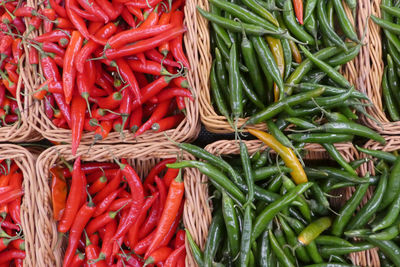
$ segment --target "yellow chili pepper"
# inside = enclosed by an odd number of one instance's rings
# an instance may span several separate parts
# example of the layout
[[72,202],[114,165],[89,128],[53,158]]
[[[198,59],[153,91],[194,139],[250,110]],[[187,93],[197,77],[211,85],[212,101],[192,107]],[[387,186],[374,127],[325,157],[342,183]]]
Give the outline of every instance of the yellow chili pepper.
[[306,183],[308,180],[303,168],[295,154],[293,150],[283,145],[276,139],[271,135],[265,132],[258,130],[252,129],[248,129],[250,133],[256,137],[274,150],[283,160],[286,166],[293,171],[290,173],[293,180],[296,184]]
[[[266,39],[276,62],[280,73],[282,78],[283,78],[284,73],[285,69],[284,54],[281,42],[280,40],[269,36],[267,36]],[[280,92],[278,87],[275,82],[274,87],[274,101],[276,102],[281,99],[283,98],[283,92]]]
[[310,224],[305,228],[301,232],[298,237],[298,241],[303,245],[307,245],[313,241],[315,239],[324,231],[330,227],[332,223],[331,218],[327,217],[323,217],[319,219],[318,219]]
[[297,46],[294,41],[290,40],[289,39],[289,43],[291,50],[294,61],[299,64],[303,61],[302,60],[300,52]]

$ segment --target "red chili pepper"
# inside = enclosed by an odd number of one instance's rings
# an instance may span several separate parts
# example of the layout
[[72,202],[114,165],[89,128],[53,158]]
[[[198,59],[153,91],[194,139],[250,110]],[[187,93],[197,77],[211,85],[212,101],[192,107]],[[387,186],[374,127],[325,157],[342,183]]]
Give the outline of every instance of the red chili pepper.
[[96,128],[94,138],[96,140],[102,140],[106,139],[106,138],[112,129],[113,125],[113,121],[109,120],[104,120],[106,121],[102,121],[98,127]]
[[[118,168],[118,165],[114,163],[106,162],[91,162],[89,163],[83,163],[81,168],[85,175],[90,174],[91,174],[102,169],[105,170],[116,169]],[[117,170],[114,172],[118,173],[118,171]]]
[[132,249],[137,243],[138,239],[138,234],[141,226],[146,217],[147,213],[147,212],[156,200],[158,198],[159,194],[158,192],[154,192],[151,197],[147,198],[142,208],[138,217],[138,218],[134,224],[129,230],[128,237],[129,241],[129,245]]
[[53,94],[53,95],[56,102],[61,112],[69,127],[71,128],[71,114],[69,106],[66,104],[65,100],[64,95],[56,93]]
[[116,210],[122,208],[120,207],[124,207],[129,208],[131,203],[132,203],[132,199],[130,198],[121,198],[112,202],[108,209],[111,210]]
[[107,0],[96,0],[96,2],[107,15],[111,21],[116,19],[120,14],[113,6],[113,4]]
[[174,249],[176,249],[183,245],[185,245],[185,241],[186,235],[185,231],[181,229],[182,230],[178,230],[175,237],[174,244]]
[[179,169],[174,169],[168,168],[163,178],[164,182],[167,187],[169,187],[173,179],[174,180],[176,178],[179,173]]
[[29,21],[29,29],[30,31],[32,30],[36,30],[34,29],[38,30],[42,23],[42,19],[39,17],[32,17]]
[[113,220],[105,226],[105,235],[103,239],[101,251],[101,254],[105,255],[106,259],[110,266],[109,260],[111,259],[112,249],[112,244],[111,240],[114,235],[117,228],[117,222],[114,220]]
[[[66,30],[55,30],[51,32],[44,33],[34,38],[34,40],[40,43],[45,42],[58,42],[60,39],[65,38],[69,40],[71,36],[72,31]],[[49,0],[51,1],[53,0]]]
[[147,236],[157,225],[161,216],[163,206],[161,206],[161,201],[158,197],[155,202],[153,206],[152,206],[146,219],[142,226],[141,230],[139,234],[139,238],[141,239]]
[[4,53],[7,50],[12,47],[13,39],[11,36],[7,35],[6,35],[2,37],[0,41],[0,53]]
[[70,267],[80,267],[84,265],[85,254],[84,254],[80,252],[78,252],[74,257],[71,263],[70,262]]
[[90,171],[92,172],[84,173],[88,176],[86,176],[87,181],[89,184],[93,183],[100,177],[104,175],[110,180],[115,178],[118,173],[118,169],[115,169],[111,168],[105,169],[101,167],[97,168]]
[[66,204],[64,213],[58,226],[58,231],[62,233],[66,233],[71,227],[73,223],[78,211],[80,207],[79,205],[81,201],[80,196],[86,192],[82,192],[82,188],[84,175],[81,169],[81,164],[80,157],[77,157],[74,163],[72,174],[72,181]]
[[126,9],[123,9],[121,13],[121,16],[123,19],[130,27],[134,28],[136,27],[136,23],[134,18],[130,12]]
[[127,0],[117,0],[120,2],[126,3],[126,5],[130,5],[134,7],[140,8],[144,8],[153,7],[160,3],[163,0],[151,0],[147,1],[141,0],[135,1],[135,2]]
[[[177,61],[182,63],[185,68],[190,69],[190,65],[188,60],[183,49],[183,35],[181,35],[176,38],[170,41],[170,44],[171,52],[173,56]],[[175,26],[173,27],[178,27],[183,25],[183,16],[184,16],[183,12],[178,10],[173,13],[171,17],[171,23]]]
[[118,189],[119,186],[121,181],[122,176],[122,172],[120,171],[118,171],[118,173],[115,178],[110,181],[104,189],[95,196],[93,200],[95,204],[99,203],[105,199],[109,194],[117,189]]
[[141,180],[135,171],[131,166],[127,164],[123,164],[119,163],[122,172],[127,180],[131,192],[132,202],[126,222],[124,224],[120,224],[115,235],[113,239],[116,240],[124,236],[129,229],[137,218],[139,214],[144,201],[144,192]]
[[106,212],[100,215],[91,220],[86,227],[86,232],[90,235],[94,233],[99,229],[103,227],[115,219],[120,210],[116,210],[118,211],[112,211]]
[[133,71],[138,72],[155,75],[171,75],[161,64],[153,61],[146,60],[144,63],[139,60],[129,60],[128,62],[130,67]]
[[157,133],[165,131],[176,127],[185,117],[183,114],[179,114],[164,118],[157,122],[152,125],[152,130]]
[[98,246],[92,243],[86,234],[86,245],[85,252],[87,260],[87,262],[90,266],[97,267],[105,267],[107,266],[104,260],[99,256],[100,252],[100,250]]
[[128,11],[136,17],[138,21],[143,21],[144,19],[144,18],[143,14],[140,8],[136,8],[129,5],[124,6],[128,9]]
[[67,18],[67,13],[65,9],[63,8],[65,7],[60,6],[59,3],[58,3],[54,0],[49,0],[49,3],[52,9],[54,9],[57,14],[61,17]]
[[160,120],[166,116],[171,102],[168,100],[158,104],[158,105],[149,119],[143,124],[141,126],[136,132],[133,137],[136,137],[142,134],[146,131],[149,130],[154,123]]
[[14,10],[14,15],[18,17],[32,17],[37,15],[38,14],[36,10],[32,7],[27,6],[23,6]]
[[57,28],[64,29],[73,29],[74,27],[74,26],[70,21],[70,20],[66,18],[60,18],[62,17],[58,18],[54,21],[55,26],[57,26]]
[[135,77],[135,76],[126,61],[125,59],[119,58],[116,62],[121,76],[129,85],[129,87],[132,92],[135,96],[138,101],[140,102],[142,97],[139,86]]
[[180,257],[185,251],[185,246],[184,244],[177,248],[169,255],[169,256],[166,260],[164,266],[166,267],[170,267],[177,266],[178,261]]
[[16,259],[23,259],[26,257],[26,253],[23,251],[15,249],[9,249],[9,250],[1,252],[0,255],[0,264],[2,264],[10,261]]
[[293,0],[294,12],[295,10],[296,17],[298,21],[302,26],[303,24],[303,1],[301,0]]
[[165,89],[159,93],[156,97],[158,102],[164,101],[175,97],[186,97],[190,99],[192,101],[194,101],[193,95],[192,94],[188,89],[175,87],[176,88],[169,88]]
[[11,248],[12,247],[19,250],[25,251],[26,246],[25,244],[25,240],[20,238],[12,240],[11,244]]
[[[72,262],[75,252],[78,246],[79,241],[82,233],[86,225],[92,216],[95,210],[95,205],[89,197],[89,202],[82,206],[79,210],[75,217],[69,233],[68,244],[67,248],[64,255],[63,266],[65,267],[69,266],[70,262]],[[79,197],[77,198],[80,201]]]
[[97,205],[95,213],[94,212],[93,217],[96,217],[102,214],[109,208],[112,203],[118,196],[118,194],[125,188],[121,188],[112,192]]
[[147,58],[154,61],[159,63],[163,63],[164,65],[178,68],[182,67],[180,65],[180,64],[174,61],[167,58],[166,58],[154,48],[152,49],[150,49],[144,52]]
[[175,219],[178,214],[179,208],[181,204],[184,192],[184,186],[183,181],[179,175],[177,178],[173,180],[169,188],[168,194],[164,209],[160,220],[156,229],[156,233],[154,239],[149,247],[146,252],[145,257],[147,259],[151,253],[161,246],[160,244],[164,237],[168,232]]
[[[142,28],[146,28],[152,26],[157,25],[159,20],[158,11],[158,5],[154,8],[152,12],[150,12],[145,20],[139,27]],[[129,2],[127,5],[129,6]]]
[[16,189],[6,193],[0,194],[0,205],[7,204],[16,199],[22,196],[23,195],[23,191],[20,189]]
[[102,20],[106,23],[108,23],[110,19],[109,19],[108,15],[104,12],[96,2],[92,0],[77,0],[78,3],[86,10],[96,16],[102,18]]
[[63,175],[62,169],[59,167],[54,167],[50,169],[50,173],[52,174],[52,183],[51,185],[53,214],[53,218],[57,221],[58,221],[62,218],[64,211],[66,203],[67,195],[67,185]]
[[[47,117],[51,119],[54,115],[54,110],[53,110],[55,102],[54,97],[52,94],[47,95],[49,96],[45,96],[45,112]],[[58,109],[58,113],[62,116],[60,111]]]
[[131,114],[130,119],[129,128],[132,133],[135,133],[140,126],[141,126],[142,122],[143,111],[141,106],[135,108]]
[[123,31],[116,34],[109,39],[106,47],[112,48],[114,49],[119,48],[125,45],[126,44],[141,40],[155,36],[156,36],[168,30],[172,29],[172,25],[170,24],[166,24],[168,25],[156,25],[146,28],[136,28]]
[[22,43],[22,39],[20,38],[15,38],[13,41],[12,46],[12,50],[13,58],[15,63],[18,63],[23,53]]
[[182,88],[188,88],[190,87],[188,82],[186,78],[182,76],[181,76],[179,77],[178,77],[172,80],[172,83],[176,86]]
[[114,92],[114,93],[106,97],[89,97],[89,98],[92,102],[96,103],[103,109],[108,109],[112,110],[117,108],[121,104],[122,98],[122,94],[119,92]]
[[90,35],[87,29],[84,19],[80,17],[76,14],[76,12],[71,9],[71,6],[77,6],[76,0],[66,0],[65,3],[66,12],[68,17],[77,30],[81,33],[84,38],[89,40],[92,36],[93,35]]
[[101,176],[99,179],[89,186],[88,190],[89,194],[93,195],[97,193],[103,189],[106,186],[107,182],[108,181],[106,176]]
[[80,96],[79,95],[75,95],[72,99],[71,110],[71,115],[72,137],[72,142],[71,149],[72,155],[75,155],[80,143],[81,138],[85,119],[86,103],[84,99]]
[[139,41],[133,44],[124,46],[117,49],[109,49],[105,51],[105,55],[107,59],[114,59],[122,57],[127,56],[133,55],[141,52],[145,52],[147,50],[158,47],[161,44],[165,42],[173,39],[184,33],[187,29],[177,27],[166,31],[154,37],[147,39]]
[[[20,224],[21,224],[21,212],[20,208],[21,204],[21,198],[18,198],[8,204],[9,211],[10,216],[15,223]],[[22,178],[23,178],[21,173],[17,173],[17,175],[14,175],[9,184],[12,188],[21,190],[20,189],[22,188]]]
[[[170,11],[168,12],[162,13],[162,14],[158,22],[159,25],[164,25],[170,23],[171,16],[172,12]],[[158,47],[158,51],[165,56],[166,55],[167,55],[170,49],[169,46],[169,42],[165,42]]]
[[112,87],[113,81],[112,77],[109,77],[109,76],[106,72],[102,71],[100,75],[102,75],[96,80],[96,84],[100,86],[103,89],[109,94],[112,94],[114,90],[113,89],[113,85]]
[[[83,46],[83,47],[79,52],[75,62],[76,68],[78,72],[83,73],[85,68],[84,67],[85,63],[88,58],[94,51],[100,47],[100,45],[92,40],[89,40],[89,42]],[[109,22],[111,23],[109,23],[105,25],[104,26],[96,32],[95,36],[99,38],[108,38],[113,35],[116,31],[118,26],[114,23]],[[87,0],[82,0],[85,1]]]
[[104,23],[100,21],[90,21],[89,24],[88,29],[89,33],[93,35],[97,33],[104,25]]
[[56,44],[54,43],[48,42],[44,42],[40,44],[40,46],[43,50],[44,51],[49,53],[53,53],[62,57],[64,57],[65,53],[65,50]]
[[178,96],[177,98],[176,96],[176,102],[178,106],[179,110],[185,114],[186,112],[186,106],[185,99],[182,97]]
[[146,265],[150,264],[154,264],[165,261],[168,257],[173,251],[171,248],[167,247],[162,247],[153,251],[146,260],[145,263]]
[[[78,31],[72,31],[71,39],[68,46],[64,57],[63,76],[63,85],[66,102],[68,104],[71,102],[74,89],[76,71],[75,66],[75,61],[77,54],[82,46],[83,40],[81,33]],[[67,0],[67,2],[69,1],[71,0]]]

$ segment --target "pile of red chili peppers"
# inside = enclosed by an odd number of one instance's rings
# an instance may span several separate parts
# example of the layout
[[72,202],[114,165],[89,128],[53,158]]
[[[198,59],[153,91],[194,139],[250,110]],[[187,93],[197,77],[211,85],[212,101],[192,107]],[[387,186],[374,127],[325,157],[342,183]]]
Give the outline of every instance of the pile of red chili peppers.
[[184,201],[184,184],[179,170],[166,168],[166,164],[173,163],[176,159],[167,159],[160,162],[151,170],[143,182],[132,167],[125,160],[115,163],[82,163],[78,157],[72,166],[65,168],[61,166],[55,166],[51,169],[52,179],[52,198],[54,219],[58,222],[58,232],[63,233],[68,233],[68,243],[63,262],[63,266],[90,266],[94,267],[109,266],[185,266],[185,231],[178,228],[182,217]]
[[[176,127],[184,119],[185,97],[193,99],[185,74],[190,65],[183,49],[183,34],[186,30],[183,24],[184,15],[183,10],[185,0],[168,1],[158,0],[129,2],[122,0],[64,0],[47,0],[43,8],[37,10],[24,4],[17,6],[17,2],[5,2],[0,9],[2,15],[0,53],[8,76],[2,71],[3,83],[14,98],[18,75],[15,73],[18,61],[22,54],[21,43],[27,42],[29,49],[29,65],[40,65],[45,81],[33,92],[35,100],[45,100],[45,113],[55,126],[72,130],[72,150],[74,155],[79,144],[83,131],[95,132],[95,141],[105,139],[112,130],[122,134],[123,130],[130,130],[135,137],[149,130],[159,132]],[[30,32],[24,37],[20,36],[25,30],[23,23],[26,19],[29,24],[29,32],[43,27],[45,33],[32,38]],[[17,117],[4,116],[0,117],[5,122],[16,121]],[[13,27],[16,20],[21,28]]]
[[7,266],[17,266],[15,267],[23,266],[23,260],[25,257],[25,242],[22,234],[21,223],[21,203],[23,194],[22,185],[23,174],[21,172],[17,164],[11,160],[0,160],[0,230],[0,267]]
[[[22,39],[21,37],[13,37],[13,34],[21,34],[25,32],[26,28],[22,18],[13,14],[19,1],[0,1],[0,127],[8,126],[20,122],[20,112],[16,99],[22,96],[17,95],[17,89],[19,77],[19,72],[20,60],[24,53]],[[21,84],[21,89],[23,89],[25,85]]]

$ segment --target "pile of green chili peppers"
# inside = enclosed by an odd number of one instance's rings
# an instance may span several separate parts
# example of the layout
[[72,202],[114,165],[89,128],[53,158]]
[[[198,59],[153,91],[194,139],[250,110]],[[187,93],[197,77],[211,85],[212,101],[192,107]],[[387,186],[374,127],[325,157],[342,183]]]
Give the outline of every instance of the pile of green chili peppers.
[[[222,158],[214,155],[192,144],[177,144],[180,148],[194,155],[202,161],[183,161],[167,165],[172,168],[195,167],[209,178],[211,184],[210,191],[212,195],[213,217],[204,249],[200,249],[187,230],[187,236],[191,252],[199,266],[280,266],[339,267],[352,266],[349,254],[375,248],[379,248],[381,266],[400,266],[400,157],[386,152],[357,148],[362,152],[372,156],[376,167],[376,176],[359,177],[354,171],[372,158],[364,158],[346,163],[351,169],[347,170],[333,161],[321,163],[309,161],[304,169],[309,181],[297,185],[288,177],[291,171],[280,157],[269,149],[249,155],[245,144],[240,141],[240,155]],[[330,204],[330,199],[341,197],[336,190],[351,187],[356,188],[352,196],[339,207]],[[370,186],[375,186],[372,195],[362,208],[358,209]]]
[[400,9],[398,6],[398,2],[395,6],[392,0],[383,0],[381,4],[381,18],[371,15],[371,20],[383,29],[383,36],[387,38],[383,41],[384,51],[384,59],[386,63],[382,80],[382,94],[385,106],[386,113],[389,115],[391,120],[396,121],[400,121],[400,108],[399,110],[400,102],[399,80],[400,74],[399,68],[400,66],[400,39],[399,41],[400,27],[399,21],[400,15]]
[[200,14],[210,22],[211,49],[213,60],[210,76],[211,91],[213,103],[220,114],[226,117],[231,124],[238,118],[250,117],[247,124],[255,124],[271,118],[293,116],[302,118],[323,115],[323,111],[341,112],[349,121],[358,118],[352,111],[354,109],[365,114],[365,105],[359,100],[368,98],[365,95],[353,89],[349,81],[339,72],[339,68],[356,57],[360,50],[361,44],[340,0],[307,0],[304,5],[304,21],[302,26],[297,20],[294,11],[292,0],[209,0],[210,12],[198,8]]

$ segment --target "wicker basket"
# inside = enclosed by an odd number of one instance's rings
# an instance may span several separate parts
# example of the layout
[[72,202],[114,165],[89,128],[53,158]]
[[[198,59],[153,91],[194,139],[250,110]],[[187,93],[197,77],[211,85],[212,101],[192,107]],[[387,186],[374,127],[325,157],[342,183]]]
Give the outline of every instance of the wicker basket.
[[[200,53],[196,44],[198,41],[198,27],[195,21],[197,16],[195,3],[192,1],[187,1],[184,9],[185,17],[184,23],[188,31],[184,35],[184,42],[186,49],[187,55],[191,68],[188,72],[187,78],[195,96],[195,101],[190,101],[186,98],[186,116],[182,122],[174,129],[166,131],[167,135],[177,141],[193,141],[197,136],[200,130],[199,117],[198,93],[201,85],[199,76],[201,72],[198,68],[199,65]],[[71,143],[71,130],[63,129],[56,127],[46,115],[44,107],[44,101],[39,101],[31,99],[34,111],[30,121],[33,127],[47,139],[56,142],[63,144]],[[144,143],[166,141],[165,133],[152,133],[149,131],[133,139],[133,134],[128,131],[124,131],[123,137],[119,132],[111,132],[105,140],[98,141],[97,143],[106,143],[110,144],[119,143]],[[26,76],[29,78],[26,84],[30,92],[36,90],[43,81],[43,76],[38,74],[38,70],[42,74],[42,69],[37,70],[34,66],[26,64],[24,71]],[[82,135],[81,144],[91,144],[94,140],[94,132],[86,133]],[[31,6],[36,7],[43,2],[38,0],[28,0]],[[36,36],[40,32],[33,32],[31,37]],[[44,32],[41,28],[40,33]]]
[[[38,263],[36,266],[62,266],[63,252],[65,248],[60,240],[55,221],[53,220],[50,194],[51,194],[49,183],[49,170],[52,165],[60,162],[60,156],[69,162],[80,155],[83,161],[96,161],[100,162],[111,161],[113,157],[118,158],[127,158],[129,162],[135,169],[141,177],[144,177],[156,163],[165,158],[177,157],[181,153],[178,148],[167,143],[163,143],[155,145],[146,145],[142,144],[132,145],[114,145],[94,146],[88,154],[88,148],[83,146],[80,147],[76,156],[71,155],[71,146],[65,145],[52,147],[43,152],[38,159],[36,164],[39,188],[37,195],[36,193],[38,214],[36,221],[37,228],[36,243],[36,256]],[[200,173],[195,169],[185,169],[184,175],[185,189],[185,204],[183,218],[183,222],[185,226],[191,233],[196,242],[204,245],[208,230],[208,226],[211,220],[211,215],[207,200],[208,192],[207,184],[200,180]],[[187,245],[187,249],[186,266],[195,266],[194,261],[190,253],[190,249]],[[183,154],[183,158],[189,159],[191,156],[187,154]]]
[[[237,142],[232,140],[232,141],[221,140],[206,146],[206,150],[216,155],[226,155],[239,154],[239,146]],[[364,251],[366,252],[352,253],[350,256],[353,263],[358,266],[379,267],[379,259],[376,250]],[[329,156],[323,147],[317,144],[309,144],[304,148],[307,152],[305,159],[311,160],[320,159],[329,159]],[[351,143],[340,143],[335,145],[345,159],[349,161],[359,158],[359,153]],[[260,149],[268,148],[260,141],[256,139],[251,141],[244,141],[250,154],[254,153]],[[348,188],[343,192],[341,192],[344,198],[332,198],[332,205],[340,207],[340,203],[350,198],[355,188]],[[204,174],[202,179],[205,179]]]
[[25,149],[17,145],[9,144],[2,144],[0,150],[0,159],[11,159],[18,165],[23,175],[23,187],[24,193],[21,208],[21,221],[23,233],[24,233],[26,249],[26,257],[24,261],[24,266],[28,266],[33,267],[37,266],[35,251],[35,228],[36,224],[35,217],[36,208],[35,203],[35,194],[37,190],[36,177],[34,166],[34,156]]
[[[41,139],[41,135],[33,130],[29,122],[30,122],[33,113],[32,100],[29,96],[25,96],[23,102],[21,97],[17,97],[17,101],[18,107],[21,112],[21,116],[20,123],[17,123],[11,126],[0,127],[0,142],[17,142],[36,141]],[[26,63],[26,56],[27,50],[25,50],[25,55],[21,56],[19,67],[19,78],[17,86],[17,95],[19,96],[22,94],[27,95],[29,91],[29,87],[25,85],[27,85],[27,77],[24,71]],[[25,87],[21,88],[24,83]]]
[[381,14],[380,7],[381,0],[376,0],[370,1],[366,0],[364,1],[360,1],[359,16],[358,22],[363,28],[368,22],[368,30],[365,36],[365,41],[366,45],[362,47],[359,58],[358,67],[360,74],[361,74],[357,82],[358,91],[359,90],[367,94],[374,106],[367,108],[367,112],[379,122],[378,123],[368,118],[364,117],[363,118],[364,123],[369,126],[384,134],[391,135],[396,135],[400,133],[400,121],[392,122],[390,120],[384,112],[381,85],[384,67],[382,45],[381,30],[379,26],[372,22],[369,18],[371,14],[380,17]]
[[[197,44],[199,51],[201,51],[201,57],[199,61],[199,69],[201,70],[200,77],[201,81],[200,102],[200,117],[207,130],[214,133],[229,133],[234,131],[225,117],[217,113],[212,103],[210,91],[209,76],[212,63],[212,58],[210,50],[210,36],[209,32],[208,21],[200,15],[198,14],[197,22],[199,31],[199,37],[201,38]],[[352,60],[354,61],[349,62],[341,68],[341,73],[349,80],[351,84],[356,84],[358,74],[356,69],[357,63],[357,59]],[[207,11],[209,8],[208,0],[198,0],[197,5]],[[354,20],[351,11],[344,2],[347,15],[351,20],[354,26]],[[261,130],[266,130],[266,125],[263,123],[251,126],[254,128]],[[241,127],[248,118],[240,118],[238,121],[238,127]]]

